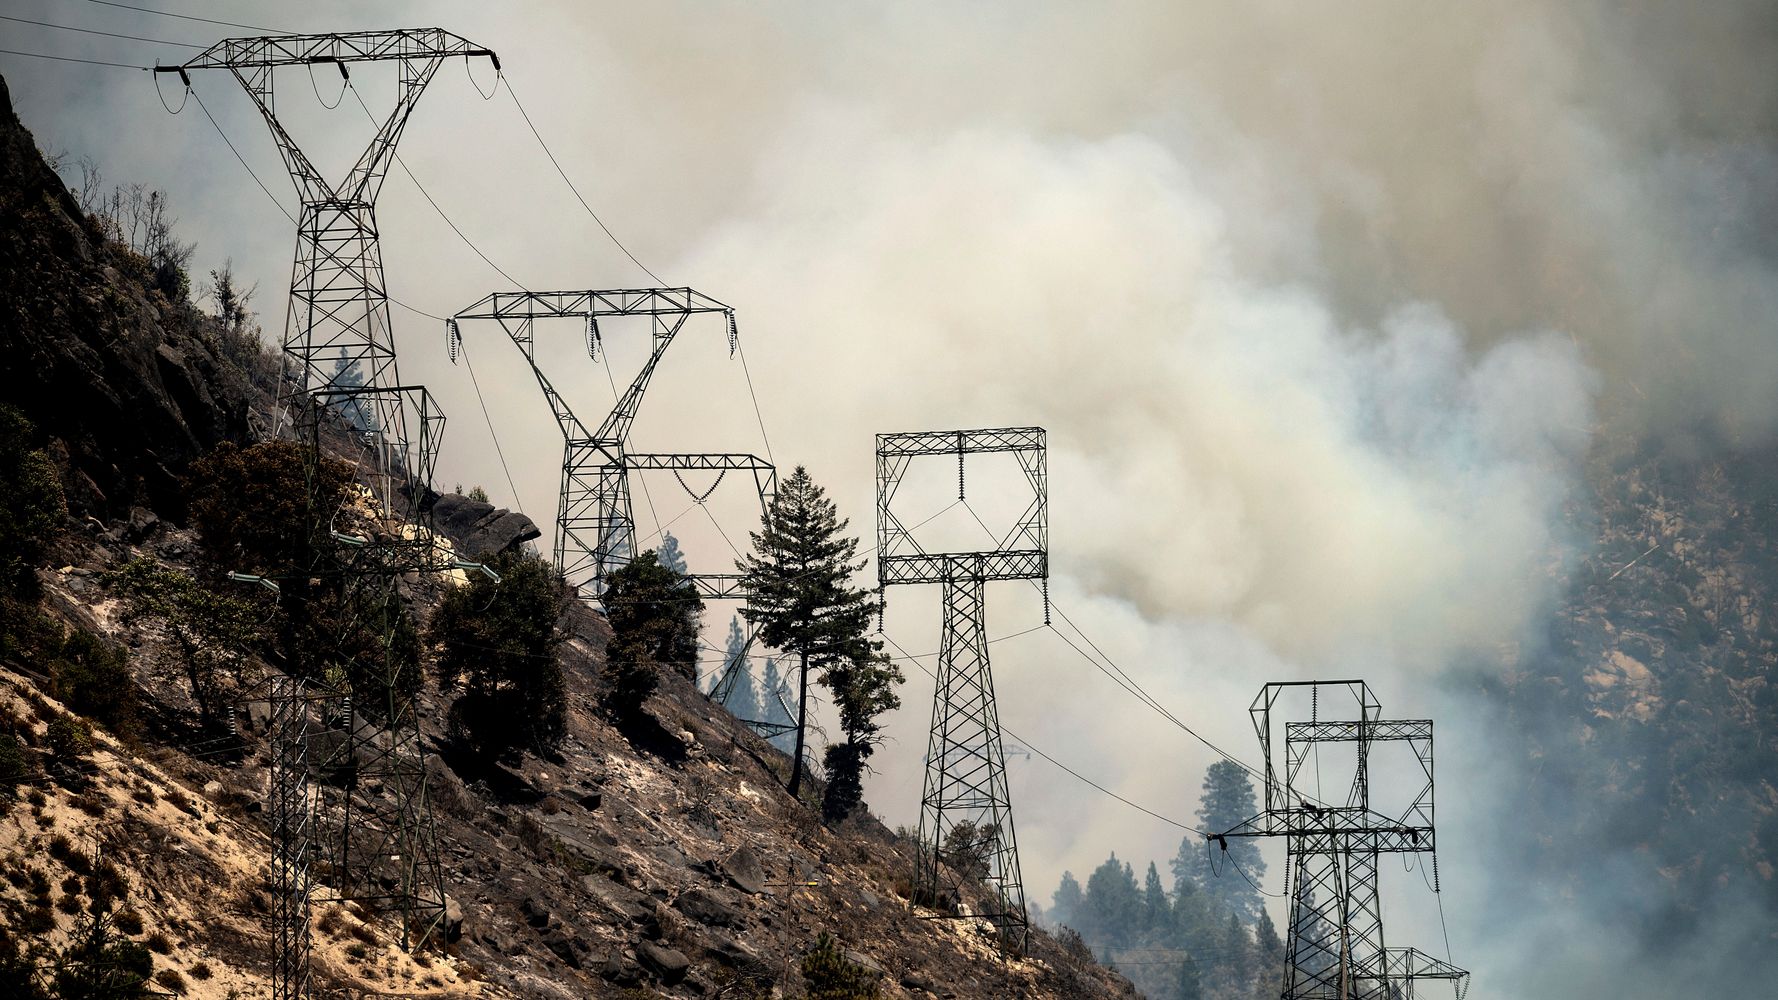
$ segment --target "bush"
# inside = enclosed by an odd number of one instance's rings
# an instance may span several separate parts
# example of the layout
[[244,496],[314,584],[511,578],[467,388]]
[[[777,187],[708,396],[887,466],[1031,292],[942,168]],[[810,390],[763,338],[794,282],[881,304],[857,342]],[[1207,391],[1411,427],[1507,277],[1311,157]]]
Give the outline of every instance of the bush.
[[36,428],[15,408],[0,403],[0,594],[33,594],[37,591],[33,568],[41,558],[45,543],[59,532],[68,514],[57,468],[44,451],[31,449],[26,444],[36,436]]
[[[186,479],[192,524],[197,528],[205,555],[221,569],[265,575],[281,575],[303,564],[310,540],[309,533],[313,518],[302,446],[290,441],[269,441],[242,448],[227,442],[192,464]],[[343,501],[352,482],[351,469],[335,459],[324,458],[318,467],[319,485],[314,500],[323,509],[331,510]]]
[[10,795],[14,792],[17,786],[31,777],[30,762],[24,747],[17,737],[10,731],[0,729],[0,791]]
[[91,731],[86,724],[72,715],[58,714],[48,724],[46,736],[47,743],[59,769],[64,770],[80,767],[85,761],[92,748]]
[[154,981],[163,988],[174,993],[183,993],[186,987],[186,983],[182,975],[175,969],[169,967],[161,970],[154,975]]
[[48,664],[52,694],[73,710],[98,722],[113,732],[122,735],[133,734],[137,720],[137,691],[126,653],[82,629],[75,629],[62,643]]
[[161,624],[179,651],[191,693],[206,721],[212,720],[222,689],[222,671],[229,671],[238,683],[248,649],[260,636],[261,612],[254,604],[239,597],[212,591],[185,573],[161,566],[151,559],[134,559],[106,576],[107,582],[118,589],[127,600],[126,621],[151,620]]
[[802,958],[801,970],[809,1000],[867,1000],[878,996],[877,973],[845,958],[837,943],[825,932],[818,939],[813,949]]
[[428,640],[437,650],[436,667],[441,687],[463,691],[448,713],[453,737],[477,751],[502,759],[522,750],[548,751],[558,747],[565,733],[565,681],[555,654],[564,637],[560,625],[572,596],[548,562],[534,553],[515,552],[498,555],[489,564],[501,577],[498,583],[478,573],[468,585],[453,589],[440,604],[430,624]]

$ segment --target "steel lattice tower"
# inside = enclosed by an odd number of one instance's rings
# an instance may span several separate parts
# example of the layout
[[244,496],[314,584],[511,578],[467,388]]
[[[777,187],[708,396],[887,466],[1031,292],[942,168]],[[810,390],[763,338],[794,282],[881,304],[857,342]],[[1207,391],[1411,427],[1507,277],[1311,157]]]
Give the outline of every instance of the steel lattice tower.
[[273,845],[274,912],[276,917],[273,992],[274,997],[303,997],[307,992],[309,965],[310,872],[314,807],[308,780],[311,700],[300,679],[275,674],[270,680],[268,741],[271,749],[268,816]]
[[[915,899],[942,910],[961,900],[962,881],[975,874],[994,894],[990,912],[976,915],[991,921],[1008,951],[1023,950],[1028,923],[986,636],[985,584],[993,580],[1047,580],[1047,455],[1044,429],[1021,428],[881,434],[876,437],[879,585],[940,584],[943,610],[941,643],[921,805],[920,848],[915,881]],[[927,553],[892,511],[893,499],[914,457],[955,456],[958,464],[960,502],[963,498],[963,465],[966,454],[1009,452],[1017,459],[1034,494],[1029,506],[992,551]],[[978,839],[969,859],[950,855],[952,833],[965,824]],[[967,871],[985,861],[984,870]]]
[[[723,317],[732,354],[738,336],[733,308],[689,287],[665,288],[492,293],[456,314],[448,323],[447,336],[453,362],[456,358],[463,320],[494,320],[524,355],[563,435],[564,449],[554,545],[554,561],[568,583],[596,598],[604,593],[606,576],[631,560],[638,546],[631,490],[632,474],[650,471],[672,472],[693,500],[702,505],[730,473],[749,476],[763,515],[768,513],[777,491],[776,467],[767,460],[749,453],[639,453],[628,450],[629,436],[648,384],[665,353],[688,322],[701,315]],[[651,349],[647,361],[596,429],[578,417],[537,361],[536,340],[538,320],[580,320],[588,356],[596,362],[605,351],[601,319],[647,316],[651,325]],[[686,580],[706,600],[744,600],[743,577],[736,573],[691,573]],[[739,678],[736,667],[746,662],[744,656],[729,666],[709,695],[724,704]],[[702,495],[691,490],[680,474],[688,472],[717,473],[716,481]],[[767,738],[795,728],[762,720],[741,720]]]
[[[400,384],[374,204],[414,105],[446,57],[495,56],[457,35],[426,29],[237,38],[221,41],[179,66],[157,67],[156,73],[177,73],[189,88],[191,70],[226,69],[242,85],[268,125],[299,197],[298,236],[282,350],[287,364],[280,406],[291,413],[303,451],[309,498],[308,569],[284,591],[302,601],[314,579],[338,589],[341,609],[335,639],[358,628],[380,636],[380,665],[355,686],[342,659],[342,644],[300,651],[330,688],[320,731],[336,730],[329,765],[350,774],[345,788],[321,804],[306,794],[294,768],[307,766],[308,704],[299,691],[273,699],[274,715],[285,713],[274,746],[273,802],[282,900],[276,997],[299,997],[307,987],[307,867],[291,855],[309,828],[291,810],[311,809],[325,821],[318,846],[340,897],[357,901],[373,912],[399,913],[403,947],[422,945],[441,919],[444,899],[413,696],[417,666],[397,649],[402,574],[450,569],[455,563],[434,541],[427,522],[432,467],[444,418],[423,387]],[[396,106],[342,181],[330,184],[284,128],[275,111],[274,78],[278,68],[332,64],[349,83],[349,63],[396,62],[399,76]],[[336,514],[320,495],[323,453],[331,449],[357,453],[359,474],[386,519],[404,522],[365,538],[335,531]],[[303,723],[288,721],[300,703]]]
[[[1415,995],[1415,983],[1424,980],[1447,980],[1461,993],[1467,988],[1467,972],[1413,950],[1386,947],[1380,887],[1380,859],[1386,855],[1435,853],[1433,727],[1431,720],[1384,720],[1379,703],[1362,680],[1272,683],[1265,686],[1249,710],[1264,755],[1264,811],[1229,831],[1207,837],[1226,846],[1228,837],[1284,837],[1286,846],[1289,907],[1282,1000],[1398,1000]],[[1415,766],[1408,772],[1422,782],[1399,815],[1391,816],[1372,808],[1371,772],[1379,745],[1405,745]],[[1349,760],[1353,775],[1343,803],[1323,803],[1310,793],[1304,768],[1318,769],[1322,749],[1337,749],[1342,767]],[[1291,721],[1279,701],[1289,695],[1295,708],[1306,694],[1310,718]],[[1330,699],[1353,714],[1323,720],[1323,701]]]

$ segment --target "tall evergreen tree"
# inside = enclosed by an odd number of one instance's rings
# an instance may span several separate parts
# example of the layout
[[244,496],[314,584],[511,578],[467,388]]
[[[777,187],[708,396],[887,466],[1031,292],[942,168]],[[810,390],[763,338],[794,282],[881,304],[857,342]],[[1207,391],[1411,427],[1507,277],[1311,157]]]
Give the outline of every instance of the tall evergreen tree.
[[862,570],[865,562],[857,557],[858,540],[845,534],[850,522],[838,517],[837,508],[801,465],[782,483],[770,509],[763,515],[761,531],[751,533],[753,550],[736,563],[746,580],[748,603],[741,614],[756,626],[763,642],[798,658],[795,750],[788,790],[794,798],[800,789],[807,729],[808,683],[812,667],[831,677],[832,669],[869,664],[880,658],[881,643],[868,638],[875,605],[869,591],[851,584],[852,575]]
[[721,670],[716,675],[718,680],[733,671],[736,677],[724,705],[736,718],[752,721],[764,721],[759,696],[746,661],[748,642],[738,616],[732,616]]
[[1169,927],[1171,920],[1171,909],[1155,863],[1151,861],[1147,870],[1143,892],[1143,911],[1144,931],[1164,931]]
[[[1254,886],[1263,882],[1266,866],[1255,838],[1229,838],[1225,853],[1218,847],[1211,847],[1220,854],[1197,869],[1203,890],[1219,905],[1235,914],[1245,923],[1253,923],[1262,907],[1262,901]],[[1257,811],[1253,786],[1247,770],[1232,761],[1222,759],[1208,767],[1202,787],[1202,798],[1197,814],[1201,829],[1215,833],[1229,830],[1255,815]],[[1194,853],[1199,858],[1206,858],[1201,842]]]
[[663,531],[661,543],[657,551],[657,559],[662,566],[681,576],[688,575],[687,565],[677,538],[669,531]]
[[1053,904],[1050,913],[1055,924],[1073,927],[1078,930],[1077,922],[1082,911],[1084,900],[1082,888],[1070,871],[1064,871],[1060,883],[1052,898]]
[[1176,1000],[1204,1000],[1205,995],[1201,980],[1201,973],[1197,962],[1194,957],[1188,954],[1183,960],[1175,994]]
[[1142,908],[1141,895],[1129,864],[1119,862],[1114,853],[1089,876],[1086,890],[1087,927],[1079,928],[1084,935],[1102,942],[1106,948],[1124,948],[1140,928]]
[[1283,956],[1283,948],[1282,941],[1268,911],[1262,906],[1255,928],[1254,948],[1259,981],[1265,981],[1280,964]]
[[[779,669],[776,658],[766,657],[760,693],[762,721],[784,726],[794,726],[795,720],[787,705],[794,700],[794,693],[790,691],[788,683]],[[787,755],[793,751],[796,736],[793,730],[787,730],[771,738],[770,743]]]

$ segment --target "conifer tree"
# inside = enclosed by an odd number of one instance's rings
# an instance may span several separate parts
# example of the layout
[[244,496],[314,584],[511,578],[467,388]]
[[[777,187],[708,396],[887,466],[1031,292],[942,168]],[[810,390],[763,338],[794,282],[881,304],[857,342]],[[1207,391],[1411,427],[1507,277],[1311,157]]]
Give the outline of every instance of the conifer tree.
[[782,483],[770,509],[763,515],[761,531],[751,533],[753,550],[736,563],[745,578],[749,602],[741,614],[756,626],[764,643],[798,658],[796,732],[789,791],[794,797],[800,789],[807,729],[808,682],[811,668],[829,676],[835,668],[862,668],[880,660],[881,643],[868,638],[874,606],[869,591],[852,585],[852,575],[862,570],[865,562],[857,558],[858,540],[845,534],[850,522],[838,517],[836,505],[801,465]]
[[1143,894],[1143,913],[1144,929],[1148,931],[1164,931],[1170,923],[1171,910],[1155,864],[1151,860],[1146,873]]
[[1128,944],[1141,923],[1141,896],[1130,865],[1118,861],[1114,853],[1089,876],[1086,890],[1087,927],[1079,928],[1086,937],[1099,939],[1107,948],[1122,948]]
[[762,711],[760,697],[746,662],[748,642],[738,616],[733,616],[727,638],[723,665],[718,678],[728,675],[730,671],[736,672],[736,677],[724,705],[735,718],[751,721],[767,721]]
[[682,587],[683,578],[662,566],[653,550],[645,552],[610,575],[603,599],[614,636],[606,648],[612,683],[604,697],[608,708],[620,718],[633,717],[658,685],[658,673],[661,668],[673,669],[694,681],[703,608],[702,598]]
[[[1196,870],[1201,886],[1215,904],[1237,915],[1244,924],[1257,920],[1262,901],[1254,886],[1263,882],[1266,866],[1258,844],[1253,838],[1228,838],[1226,852],[1218,845],[1210,849],[1220,852],[1214,860],[1210,860],[1201,841],[1195,845]],[[1202,798],[1197,814],[1201,829],[1215,833],[1230,830],[1257,813],[1253,786],[1247,771],[1233,761],[1221,760],[1208,767],[1202,787]],[[1182,857],[1187,845],[1182,844]]]
[[687,575],[688,571],[687,565],[677,539],[670,531],[663,531],[661,543],[657,551],[657,560],[664,567],[681,576]]
[[1200,968],[1195,958],[1188,954],[1183,960],[1175,995],[1178,1000],[1204,1000],[1205,994],[1202,986]]
[[1055,924],[1075,927],[1078,931],[1077,922],[1081,914],[1084,901],[1084,896],[1080,885],[1070,871],[1064,871],[1058,888],[1052,896],[1053,905],[1050,911]]

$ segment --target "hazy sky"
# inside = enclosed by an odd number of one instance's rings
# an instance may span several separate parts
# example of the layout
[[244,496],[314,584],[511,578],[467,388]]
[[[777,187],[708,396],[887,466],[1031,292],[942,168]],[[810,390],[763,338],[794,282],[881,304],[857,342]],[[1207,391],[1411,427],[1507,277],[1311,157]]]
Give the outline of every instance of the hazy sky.
[[[1238,757],[1256,757],[1244,710],[1263,680],[1335,674],[1370,677],[1391,712],[1430,714],[1452,657],[1509,648],[1547,606],[1549,570],[1563,547],[1559,510],[1588,446],[1604,433],[1654,432],[1712,445],[1765,441],[1778,425],[1774,241],[1778,26],[1769,5],[1513,1],[1456,7],[1397,2],[1309,5],[1263,1],[1233,4],[426,4],[362,13],[358,5],[212,4],[205,15],[295,31],[438,24],[499,51],[510,91],[484,62],[443,66],[400,145],[405,164],[482,252],[529,288],[607,288],[653,283],[583,213],[518,116],[515,92],[587,200],[647,267],[734,305],[772,451],[782,467],[804,462],[870,536],[873,432],[1038,423],[1050,429],[1054,594],[1069,617],[1160,701]],[[192,102],[139,72],[0,57],[19,112],[45,148],[93,157],[109,177],[167,189],[202,270],[232,256],[273,338],[280,334],[293,233]],[[1072,766],[1157,811],[1189,822],[1209,751],[1129,697],[1047,631],[994,645],[1002,720]],[[1013,791],[1028,894],[1045,903],[1064,867],[1083,876],[1109,849],[1137,863],[1171,856],[1181,832],[1096,794],[1039,759],[1013,758]],[[638,448],[763,450],[744,378],[715,325],[690,329],[662,369],[636,430]],[[465,246],[396,168],[379,202],[389,286],[397,298],[442,316],[509,284]],[[544,525],[553,517],[560,439],[527,371],[495,329],[464,329],[521,506]],[[441,475],[513,502],[467,373],[446,361],[440,324],[396,309],[404,378],[427,383],[452,415]],[[280,75],[279,108],[305,146],[340,174],[372,129],[333,69]],[[914,821],[931,682],[914,669],[866,797],[891,823]],[[242,31],[65,0],[4,5],[15,16],[197,44]],[[198,74],[196,93],[281,203],[295,202],[263,125],[231,79]],[[1446,903],[1456,960],[1492,963],[1476,996],[1508,996],[1516,955],[1489,930],[1459,874]],[[729,546],[668,476],[637,504],[643,534],[672,518],[695,568],[725,568]],[[124,62],[177,61],[190,50],[7,24],[5,47]],[[549,351],[560,381],[595,421],[611,395],[569,324]],[[889,634],[914,654],[938,647],[933,594],[892,592]],[[1007,636],[1042,622],[1035,595],[1010,583],[990,593],[989,634]],[[951,469],[908,494],[913,519],[944,508]],[[389,107],[392,77],[366,67],[353,82],[373,110]],[[749,513],[731,484],[714,510],[738,545]],[[617,381],[635,370],[641,338],[609,332]],[[1006,507],[986,462],[975,495],[985,518]],[[956,509],[929,529],[961,541],[977,528]],[[1489,747],[1445,742],[1441,760],[1485,760]],[[1481,816],[1483,806],[1447,800],[1446,817]],[[1441,837],[1462,872],[1463,841]]]

